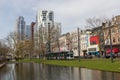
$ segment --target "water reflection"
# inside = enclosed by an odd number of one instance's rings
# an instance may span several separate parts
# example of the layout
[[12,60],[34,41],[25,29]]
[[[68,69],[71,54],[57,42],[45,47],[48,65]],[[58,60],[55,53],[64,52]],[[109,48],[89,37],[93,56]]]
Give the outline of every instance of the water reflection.
[[0,80],[120,80],[120,73],[107,72],[95,70],[85,69],[85,68],[69,67],[64,67],[56,66],[48,65],[33,63],[20,63],[16,64],[7,64],[4,68],[0,69]]

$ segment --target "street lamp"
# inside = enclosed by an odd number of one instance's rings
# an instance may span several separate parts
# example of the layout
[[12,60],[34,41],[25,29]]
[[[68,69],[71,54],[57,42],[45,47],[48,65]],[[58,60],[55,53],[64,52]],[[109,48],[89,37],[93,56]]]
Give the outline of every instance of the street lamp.
[[112,49],[112,45],[111,32],[111,23],[109,21],[109,31],[110,43],[110,51],[111,63],[113,63],[113,54]]
[[80,61],[80,37],[79,26],[77,30],[78,30],[78,49],[79,59],[79,63]]

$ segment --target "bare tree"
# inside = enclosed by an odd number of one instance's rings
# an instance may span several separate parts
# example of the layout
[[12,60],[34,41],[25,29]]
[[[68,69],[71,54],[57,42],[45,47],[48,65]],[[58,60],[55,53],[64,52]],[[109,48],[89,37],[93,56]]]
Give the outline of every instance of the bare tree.
[[73,36],[71,35],[69,34],[71,33],[67,33],[66,36],[67,44],[68,50],[72,50],[72,45],[73,47],[72,43],[73,45]]
[[4,56],[4,58],[7,54],[9,50],[8,46],[5,44],[3,40],[1,41],[0,42],[0,55]]
[[92,18],[90,18],[86,19],[86,28],[93,30],[92,31],[92,33],[91,34],[99,36],[99,45],[98,43],[99,47],[100,50],[98,51],[100,52],[100,56],[103,56],[101,55],[104,51],[104,45],[105,47],[104,42],[105,38],[104,40],[104,34],[103,23],[106,23],[110,20],[108,18],[104,17],[96,17],[98,18],[94,17]]
[[101,26],[103,22],[107,22],[109,19],[105,17],[96,17],[98,18],[94,17],[92,18],[90,18],[86,19],[86,28],[93,28]]
[[24,43],[22,42],[17,42],[16,48],[15,51],[16,59],[24,58],[24,49],[25,51],[24,47]]
[[[23,53],[23,57],[25,57],[26,56],[26,57],[32,58],[33,55],[35,55],[33,54],[33,48],[34,48],[32,40],[25,40],[25,41],[21,42],[21,44],[18,44],[22,46],[23,52],[22,52]],[[22,44],[24,44],[22,45]],[[27,55],[27,56],[26,55]]]
[[17,38],[15,36],[17,35],[13,32],[10,32],[6,38],[6,41],[9,47],[9,53],[13,53],[15,56],[15,51],[17,47]]
[[[38,51],[39,48],[39,53],[43,55],[45,55],[45,53],[51,50],[51,43],[55,41],[55,39],[56,41],[59,35],[58,33],[60,32],[58,31],[59,29],[54,26],[54,23],[52,26],[46,27],[40,27],[38,32],[37,35],[39,38],[37,41],[38,43],[35,45],[37,46],[35,50]],[[49,49],[49,50],[48,51],[48,49]]]

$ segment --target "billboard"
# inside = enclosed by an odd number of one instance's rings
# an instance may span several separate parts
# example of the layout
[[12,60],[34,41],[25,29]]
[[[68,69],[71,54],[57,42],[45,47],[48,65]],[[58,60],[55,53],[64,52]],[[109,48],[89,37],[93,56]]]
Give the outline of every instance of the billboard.
[[91,36],[90,39],[90,45],[94,45],[99,44],[99,36]]

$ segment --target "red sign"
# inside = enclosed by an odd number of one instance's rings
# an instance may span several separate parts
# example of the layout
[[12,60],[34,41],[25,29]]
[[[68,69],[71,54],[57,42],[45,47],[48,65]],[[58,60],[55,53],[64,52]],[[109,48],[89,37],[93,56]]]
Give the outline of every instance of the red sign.
[[92,45],[99,44],[99,36],[91,36],[90,39],[90,44]]

